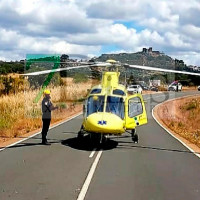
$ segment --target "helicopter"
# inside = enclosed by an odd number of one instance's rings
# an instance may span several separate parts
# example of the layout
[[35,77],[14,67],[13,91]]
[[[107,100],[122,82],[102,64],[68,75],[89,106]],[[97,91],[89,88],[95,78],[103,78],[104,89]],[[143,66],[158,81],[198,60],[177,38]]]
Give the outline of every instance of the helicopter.
[[[102,72],[102,77],[101,84],[93,87],[90,91],[85,101],[83,108],[83,121],[81,129],[78,133],[78,138],[82,138],[85,133],[89,133],[91,137],[95,137],[99,138],[101,143],[105,139],[107,135],[120,135],[130,130],[133,142],[138,143],[138,135],[136,132],[136,127],[147,123],[147,116],[144,102],[143,98],[141,94],[137,94],[129,96],[125,86],[120,84],[119,85],[119,80],[120,72],[116,71],[109,71],[111,70]],[[108,60],[107,63],[111,63],[113,67],[115,60]]]
[[[33,72],[24,74],[26,76],[45,74],[49,73],[56,72],[73,69],[88,67],[105,67],[105,69],[102,73],[102,77],[101,84],[92,87],[87,96],[85,102],[83,106],[83,121],[80,130],[77,135],[77,139],[82,139],[85,134],[89,134],[91,138],[95,138],[101,143],[106,141],[108,135],[121,135],[127,132],[131,134],[132,141],[137,144],[139,139],[136,129],[139,126],[147,124],[148,121],[146,112],[144,99],[140,93],[135,94],[129,96],[125,85],[119,84],[119,79],[120,73],[118,70],[118,66],[122,66],[122,64],[114,60],[108,60],[105,62],[99,62],[85,63],[81,65],[70,67],[61,68],[50,70],[46,70],[37,72]],[[200,75],[196,73],[182,71],[172,70],[157,68],[146,66],[123,64],[124,67],[136,68],[137,69],[167,72],[185,74],[196,75]]]

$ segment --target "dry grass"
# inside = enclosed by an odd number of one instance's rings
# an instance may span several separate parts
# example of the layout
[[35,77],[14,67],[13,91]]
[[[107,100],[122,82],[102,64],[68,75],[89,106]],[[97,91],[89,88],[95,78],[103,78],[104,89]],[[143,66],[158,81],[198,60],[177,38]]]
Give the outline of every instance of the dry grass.
[[164,124],[168,127],[173,131],[199,147],[200,147],[200,114],[199,116],[200,110],[200,98],[199,96],[197,97],[191,97],[184,99],[177,100],[168,102],[161,106],[157,109],[158,113],[157,113],[159,117],[163,124]]
[[[0,137],[5,138],[10,138],[19,136],[27,133],[36,129],[41,128],[42,123],[41,122],[41,105],[42,97],[38,103],[32,103],[39,92],[39,90],[26,90],[28,91],[18,93],[14,95],[15,94],[9,95],[5,95],[0,97]],[[87,89],[90,89],[92,85],[97,82],[91,81],[79,84],[75,84],[70,78],[69,80],[65,79],[64,81],[64,85],[56,87],[51,86],[47,89],[51,89],[51,96],[52,102],[60,107],[60,108],[52,113],[52,122],[60,121],[65,118],[69,115],[69,110],[78,108],[78,100],[86,98],[87,93]]]
[[182,89],[186,91],[189,90],[197,90],[197,86],[183,86]]
[[158,89],[160,91],[167,91],[167,87],[161,86],[159,86]]

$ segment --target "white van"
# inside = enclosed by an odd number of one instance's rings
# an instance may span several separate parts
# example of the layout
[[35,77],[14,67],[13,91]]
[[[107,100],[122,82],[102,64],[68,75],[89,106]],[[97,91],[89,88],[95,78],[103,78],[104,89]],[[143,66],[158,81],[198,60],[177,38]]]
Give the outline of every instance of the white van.
[[[174,82],[170,84],[168,88],[168,91],[182,91],[182,84],[178,82]],[[178,87],[178,88],[177,89],[177,87]]]
[[127,91],[130,93],[142,93],[142,87],[139,85],[130,85],[127,87]]

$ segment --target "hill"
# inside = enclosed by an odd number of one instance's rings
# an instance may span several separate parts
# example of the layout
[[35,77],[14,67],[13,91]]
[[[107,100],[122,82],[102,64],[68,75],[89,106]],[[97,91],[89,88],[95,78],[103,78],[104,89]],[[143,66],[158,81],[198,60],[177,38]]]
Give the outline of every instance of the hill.
[[113,59],[121,62],[124,63],[139,65],[144,65],[154,67],[162,68],[173,69],[175,68],[176,60],[175,60],[168,56],[162,53],[152,54],[142,52],[139,52],[135,53],[128,53],[110,54],[103,54],[99,57],[95,59],[98,61],[105,61],[109,59]]
[[[141,65],[154,67],[161,68],[177,70],[181,71],[196,72],[191,69],[191,67],[186,65],[183,60],[174,59],[167,55],[158,51],[153,51],[151,47],[149,49],[143,48],[142,52],[130,53],[106,54],[103,54],[93,60],[98,61],[105,61],[109,59],[113,59],[121,62],[124,63],[136,65]],[[162,73],[162,75],[166,80],[166,82],[170,83],[174,80],[179,80],[184,85],[199,85],[200,83],[199,77],[195,76],[189,75]],[[126,71],[128,76],[129,73],[129,75],[133,73],[135,74],[135,79],[139,80],[150,79],[158,79],[154,76],[158,76],[155,74],[159,74],[161,73],[151,72],[145,72],[142,70],[131,69],[127,69]]]

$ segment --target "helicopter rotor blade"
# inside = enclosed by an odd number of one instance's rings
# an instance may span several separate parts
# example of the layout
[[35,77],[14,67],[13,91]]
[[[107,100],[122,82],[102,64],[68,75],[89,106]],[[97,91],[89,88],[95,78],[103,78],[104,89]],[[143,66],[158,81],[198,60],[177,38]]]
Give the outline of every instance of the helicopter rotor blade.
[[81,61],[80,62],[78,61],[62,61],[58,62],[50,61],[37,61],[33,60],[35,61],[29,60],[31,61],[27,60],[29,61],[24,61],[24,63],[52,63],[56,64],[54,63],[61,64],[87,64],[87,65],[90,63]]
[[22,74],[20,75],[27,76],[33,76],[52,73],[63,71],[64,71],[72,69],[76,69],[90,67],[103,67],[110,66],[110,64],[108,63],[93,63],[95,64],[84,65],[69,67],[54,69],[49,70],[45,70],[41,71],[33,72]]
[[[107,67],[112,66],[112,64],[108,62],[97,62],[92,63],[84,62],[59,62],[59,64],[68,64],[72,63],[73,64],[82,64],[82,65],[70,67],[59,68],[57,69],[45,70],[41,71],[33,72],[22,74],[20,75],[27,76],[34,76],[38,75],[51,73],[69,70],[72,69],[76,69],[90,67]],[[196,73],[192,72],[182,71],[167,69],[160,68],[147,66],[133,65],[126,64],[123,66],[126,66],[132,68],[144,70],[155,71],[164,72],[173,73],[182,74],[191,75],[200,76],[200,73]]]
[[191,75],[200,76],[200,73],[198,73],[183,71],[174,70],[159,68],[146,66],[132,65],[128,65],[128,67],[135,68],[143,70],[158,71],[162,72],[175,73],[182,74]]

